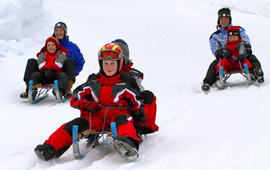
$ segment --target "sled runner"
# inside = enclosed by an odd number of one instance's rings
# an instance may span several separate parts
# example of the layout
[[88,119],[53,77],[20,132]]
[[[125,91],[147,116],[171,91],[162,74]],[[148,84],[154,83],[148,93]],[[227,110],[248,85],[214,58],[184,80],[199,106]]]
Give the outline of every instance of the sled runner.
[[56,97],[59,103],[64,103],[65,101],[65,99],[61,99],[58,87],[58,81],[56,80],[55,79],[54,84],[47,84],[41,85],[43,84],[38,84],[33,86],[33,81],[31,80],[30,79],[29,84],[28,98],[30,102],[30,103],[35,104],[42,100],[48,96],[48,90],[49,92],[52,88],[54,90],[55,94]]
[[81,139],[85,139],[91,135],[93,136],[91,143],[90,149],[92,149],[101,137],[102,139],[103,137],[103,145],[106,147],[114,143],[112,142],[107,145],[105,145],[104,140],[104,135],[110,136],[113,138],[117,136],[117,133],[116,126],[115,122],[112,122],[110,126],[112,126],[109,128],[100,130],[88,129],[82,132],[78,132],[79,127],[76,125],[73,126],[72,139],[73,137],[73,149],[74,157],[77,159],[82,159],[84,155],[85,154],[81,154],[79,146],[79,143]]
[[226,82],[232,74],[240,73],[241,74],[248,80],[249,85],[253,84],[254,82],[255,81],[251,79],[251,75],[248,68],[248,66],[245,62],[243,70],[241,67],[241,64],[240,67],[242,69],[238,70],[223,70],[223,66],[220,66],[219,69],[219,76],[216,78],[218,78],[216,82],[216,86],[220,89],[224,89],[226,84]]

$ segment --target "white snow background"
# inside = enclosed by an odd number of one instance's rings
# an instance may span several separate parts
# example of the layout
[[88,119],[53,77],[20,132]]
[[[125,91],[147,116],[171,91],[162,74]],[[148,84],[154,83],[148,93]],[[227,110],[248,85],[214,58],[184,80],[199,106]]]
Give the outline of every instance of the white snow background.
[[[165,169],[206,170],[218,169],[265,170],[270,169],[270,119],[269,110],[270,98],[269,73],[270,53],[269,49],[270,27],[270,0],[229,0],[225,1],[207,0],[126,0],[101,0],[97,1],[91,0],[0,0],[0,77],[1,81],[0,112],[0,170],[81,169],[124,170],[133,169],[161,170]],[[54,24],[59,21],[67,23],[69,39],[80,47],[86,61],[83,71],[78,75],[74,88],[87,80],[87,75],[98,71],[97,53],[103,45],[117,38],[122,38],[128,43],[130,50],[130,56],[134,63],[134,68],[144,72],[143,85],[157,96],[157,112],[156,123],[161,128],[158,132],[147,136],[140,146],[139,157],[135,162],[126,162],[110,145],[107,149],[102,146],[96,148],[91,151],[81,160],[76,160],[73,155],[71,147],[61,158],[45,162],[37,158],[34,152],[36,145],[43,143],[59,126],[79,116],[79,111],[70,107],[69,102],[59,104],[51,93],[49,97],[37,104],[33,105],[27,100],[23,100],[19,96],[25,89],[23,78],[26,63],[29,58],[36,58],[36,54],[44,45],[46,38],[52,35]],[[217,19],[217,10],[223,7],[231,7],[233,24],[244,27],[251,40],[253,52],[261,62],[265,75],[265,83],[249,85],[243,76],[239,74],[234,75],[228,80],[226,89],[222,90],[211,88],[210,92],[206,93],[201,90],[201,84],[209,65],[214,59],[209,46],[209,37],[215,30]]]

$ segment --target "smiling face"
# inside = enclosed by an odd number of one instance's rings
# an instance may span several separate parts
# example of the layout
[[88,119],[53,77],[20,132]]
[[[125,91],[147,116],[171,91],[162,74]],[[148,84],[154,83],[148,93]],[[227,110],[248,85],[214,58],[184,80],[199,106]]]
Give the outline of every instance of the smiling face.
[[220,25],[223,27],[227,27],[225,26],[229,25],[230,21],[229,17],[222,17],[219,19]]
[[54,34],[55,32],[55,37],[58,39],[63,39],[64,37],[65,32],[64,31],[62,28],[56,28]]
[[53,42],[49,41],[47,44],[47,51],[50,53],[52,53],[56,51],[56,46]]
[[239,40],[239,37],[237,35],[232,35],[228,37],[230,43],[231,42]]
[[117,61],[114,61],[110,59],[106,59],[108,60],[103,60],[102,63],[104,73],[108,76],[113,76],[117,71]]

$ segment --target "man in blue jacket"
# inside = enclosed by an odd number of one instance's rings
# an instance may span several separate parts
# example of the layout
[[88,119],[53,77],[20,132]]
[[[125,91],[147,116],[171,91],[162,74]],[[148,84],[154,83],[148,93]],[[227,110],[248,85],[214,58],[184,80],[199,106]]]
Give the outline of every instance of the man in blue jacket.
[[[74,43],[70,41],[69,40],[69,36],[67,36],[67,28],[66,24],[62,22],[55,23],[53,36],[57,38],[60,44],[70,52],[67,54],[67,58],[65,61],[63,65],[63,69],[66,74],[68,75],[69,79],[69,84],[67,96],[71,96],[72,92],[71,89],[75,81],[75,77],[82,71],[85,61],[81,52],[80,51],[79,47]],[[33,58],[32,58],[28,60],[25,71],[24,78],[23,80],[25,81],[27,87],[25,92],[21,93],[20,97],[23,98],[28,98],[28,84],[32,73],[39,71],[38,65],[37,64],[37,60]]]
[[[202,89],[203,91],[207,91],[209,90],[211,85],[216,82],[216,71],[215,67],[219,62],[219,60],[223,58],[222,45],[226,45],[227,39],[227,33],[226,29],[232,26],[232,19],[231,15],[230,10],[229,8],[223,8],[218,11],[217,31],[216,31],[211,35],[209,40],[210,46],[212,53],[216,58],[210,65],[207,72],[206,76],[203,81]],[[262,83],[264,82],[263,73],[260,62],[259,61],[256,57],[256,56],[252,54],[252,52],[250,40],[248,36],[245,32],[245,29],[239,26],[240,30],[241,39],[246,42],[247,57],[246,57],[251,63],[254,69],[254,73],[258,81],[258,83]]]

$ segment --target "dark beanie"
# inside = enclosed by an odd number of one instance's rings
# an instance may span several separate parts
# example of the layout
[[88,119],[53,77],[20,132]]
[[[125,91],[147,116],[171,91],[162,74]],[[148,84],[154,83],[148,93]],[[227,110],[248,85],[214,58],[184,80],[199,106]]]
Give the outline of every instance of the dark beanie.
[[110,43],[115,43],[119,45],[123,51],[124,59],[124,65],[127,65],[129,60],[129,49],[127,44],[124,40],[120,39],[117,39],[113,41]]
[[228,37],[229,36],[235,35],[238,36],[241,40],[240,31],[240,30],[238,26],[233,26],[231,27],[226,29]]
[[64,38],[68,37],[67,36],[67,27],[65,23],[60,21],[61,22],[56,23],[54,27],[54,32],[53,36],[55,36],[55,32],[56,28],[62,28],[64,31]]
[[232,21],[231,13],[229,8],[221,8],[218,12],[218,19],[217,23],[220,24],[219,20],[220,20],[221,17],[228,17],[230,20],[229,25]]

